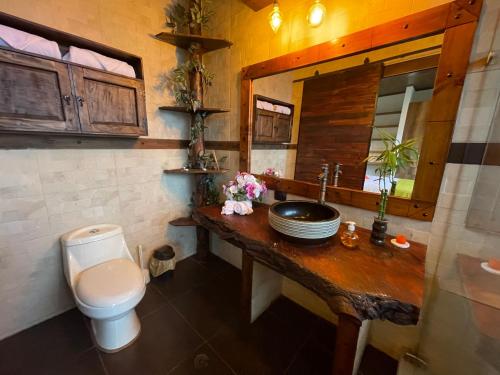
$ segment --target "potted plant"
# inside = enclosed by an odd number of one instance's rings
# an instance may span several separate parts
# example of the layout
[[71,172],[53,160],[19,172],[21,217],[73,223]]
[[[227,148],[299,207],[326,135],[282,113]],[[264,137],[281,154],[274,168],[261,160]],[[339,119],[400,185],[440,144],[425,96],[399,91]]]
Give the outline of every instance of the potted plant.
[[213,13],[207,6],[211,3],[206,0],[192,0],[187,8],[179,2],[173,4],[165,9],[167,17],[166,25],[176,31],[181,27],[188,27],[191,34],[200,35],[203,27],[206,27]]
[[374,220],[370,241],[379,246],[384,246],[388,222],[385,217],[389,193],[394,194],[397,181],[396,176],[398,170],[407,168],[415,163],[418,159],[418,152],[415,139],[410,139],[403,141],[397,140],[395,136],[383,131],[380,131],[383,144],[385,149],[378,155],[370,156],[365,159],[364,162],[373,162],[379,164],[375,171],[379,177],[380,202],[377,216]]

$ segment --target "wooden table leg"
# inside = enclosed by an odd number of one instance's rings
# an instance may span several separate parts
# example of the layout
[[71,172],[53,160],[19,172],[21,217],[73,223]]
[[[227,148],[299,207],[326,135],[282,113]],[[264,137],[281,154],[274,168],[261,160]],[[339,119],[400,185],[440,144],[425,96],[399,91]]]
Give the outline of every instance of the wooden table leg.
[[201,260],[206,260],[208,256],[209,252],[209,246],[210,246],[209,242],[210,240],[209,235],[209,231],[205,228],[201,226],[196,226],[197,241],[196,250],[196,257]]
[[253,266],[253,258],[249,255],[243,249],[242,254],[242,269],[241,274],[242,280],[241,287],[241,298],[240,302],[241,310],[241,320],[244,326],[250,325],[251,321],[251,312],[252,290]]
[[339,314],[339,322],[337,327],[334,359],[333,368],[333,375],[352,375],[356,353],[357,344],[360,326],[361,326],[361,321],[347,314]]

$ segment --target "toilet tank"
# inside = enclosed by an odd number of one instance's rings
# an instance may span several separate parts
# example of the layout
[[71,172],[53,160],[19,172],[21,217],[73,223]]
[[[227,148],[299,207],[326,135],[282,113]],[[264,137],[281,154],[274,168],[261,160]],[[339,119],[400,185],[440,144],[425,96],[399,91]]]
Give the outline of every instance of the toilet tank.
[[62,250],[63,254],[64,272],[69,284],[72,286],[76,276],[82,271],[88,268],[112,259],[126,258],[134,261],[128,249],[123,235],[123,231],[121,226],[113,224],[101,224],[80,228],[67,233],[61,237]]

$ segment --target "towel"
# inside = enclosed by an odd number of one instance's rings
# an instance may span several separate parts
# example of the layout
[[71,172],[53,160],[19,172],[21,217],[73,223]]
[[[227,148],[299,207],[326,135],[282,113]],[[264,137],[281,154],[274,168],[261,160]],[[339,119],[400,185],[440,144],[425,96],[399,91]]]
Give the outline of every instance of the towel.
[[291,115],[291,108],[285,106],[273,104],[266,101],[258,100],[257,101],[257,108],[266,110],[270,111],[287,115]]
[[274,105],[274,112],[277,112],[282,114],[289,115],[291,114],[291,109],[288,107],[280,105]]
[[6,26],[0,24],[0,45],[6,46],[23,51],[29,52],[41,55],[58,59],[61,59],[61,53],[57,43],[35,35],[28,33]]
[[69,52],[64,55],[63,60],[94,68],[100,69],[111,72],[131,77],[136,78],[135,72],[132,66],[122,61],[107,57],[91,50],[83,49],[74,46],[70,46]]
[[248,215],[252,213],[253,213],[252,205],[251,201],[238,201],[226,200],[221,212],[221,214],[226,215],[231,215],[235,213],[241,215]]

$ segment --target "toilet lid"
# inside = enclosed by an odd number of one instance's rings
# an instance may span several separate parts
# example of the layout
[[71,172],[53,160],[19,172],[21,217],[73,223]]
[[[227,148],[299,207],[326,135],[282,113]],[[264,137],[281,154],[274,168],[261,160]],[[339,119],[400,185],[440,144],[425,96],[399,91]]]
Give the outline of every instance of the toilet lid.
[[82,302],[88,305],[96,307],[108,307],[125,302],[135,296],[142,291],[145,286],[144,279],[141,271],[135,263],[128,259],[116,259],[107,261],[82,271],[76,284],[75,293]]

